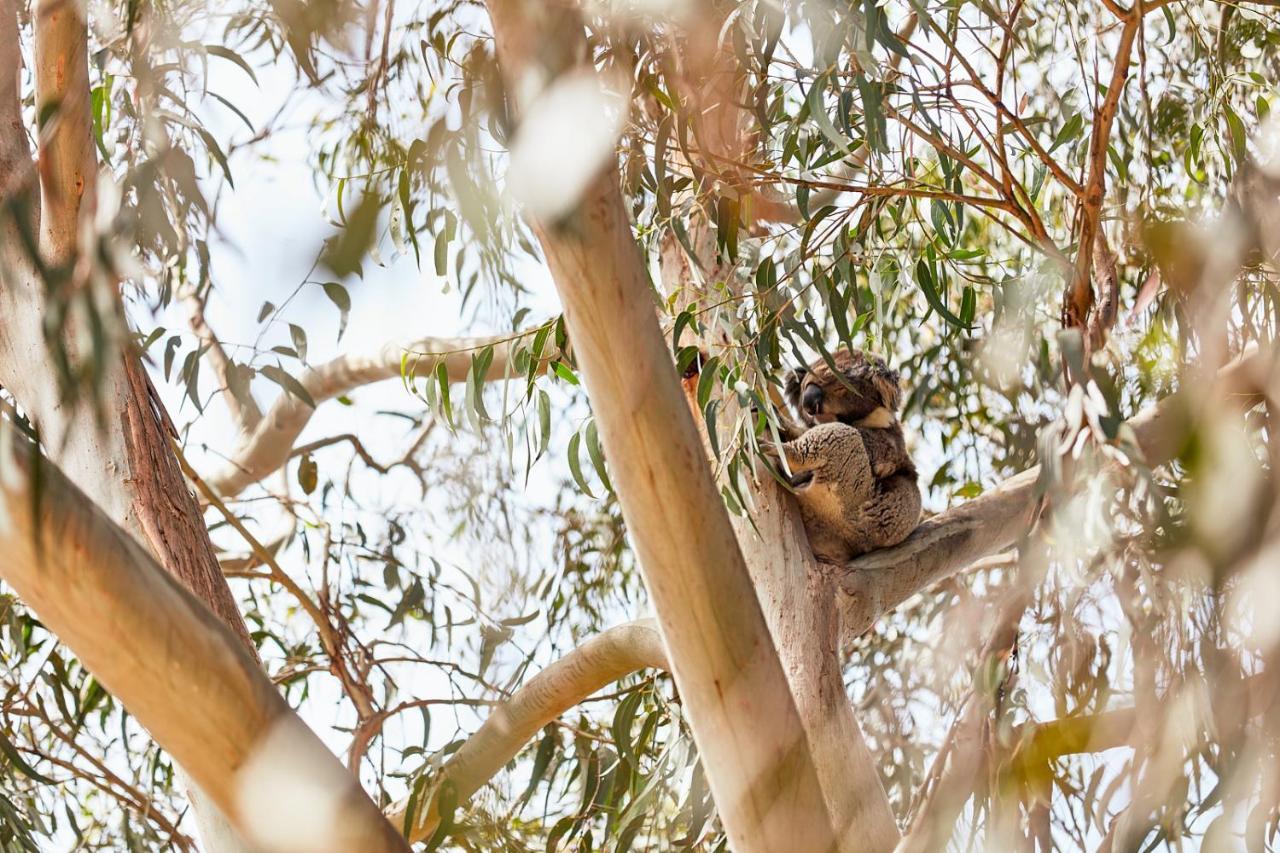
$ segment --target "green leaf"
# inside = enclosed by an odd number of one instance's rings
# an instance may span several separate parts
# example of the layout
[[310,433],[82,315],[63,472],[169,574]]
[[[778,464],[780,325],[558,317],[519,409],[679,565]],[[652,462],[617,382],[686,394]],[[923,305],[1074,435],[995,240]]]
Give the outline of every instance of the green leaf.
[[539,424],[539,441],[535,459],[540,458],[546,450],[549,442],[551,427],[551,413],[550,398],[546,391],[538,388],[537,409]]
[[1062,145],[1080,136],[1083,130],[1084,125],[1082,116],[1078,113],[1073,113],[1059,131],[1047,152],[1051,153]]
[[631,732],[636,714],[643,696],[641,691],[637,689],[630,692],[622,700],[615,711],[611,729],[611,733],[619,755],[634,762],[635,752],[634,746],[631,740]]
[[723,254],[731,260],[736,260],[738,248],[738,236],[740,221],[739,203],[737,199],[722,196],[717,200],[716,216],[717,238],[718,247]]
[[849,145],[849,140],[840,133],[833,123],[827,110],[823,98],[823,92],[829,80],[829,74],[824,73],[817,78],[810,87],[806,101],[810,115],[815,121],[821,133],[840,151],[847,156],[853,153]]
[[936,286],[931,269],[922,258],[916,265],[917,280],[920,284],[929,305],[950,324],[962,328],[969,329],[969,325],[946,306],[942,300]]
[[1247,157],[1247,132],[1241,119],[1228,103],[1223,105],[1225,119],[1228,126],[1232,152],[1237,163],[1243,162]]
[[452,780],[447,778],[442,781],[437,799],[437,809],[439,817],[439,825],[427,843],[426,851],[436,851],[452,831],[455,824],[455,814],[458,804],[458,793],[456,785]]
[[318,466],[311,454],[307,452],[301,459],[297,473],[297,482],[305,494],[310,495],[315,491],[318,483]]
[[453,418],[450,394],[450,381],[445,361],[441,359],[437,363],[434,371],[439,390],[440,404],[447,423],[452,430]]
[[269,365],[260,369],[260,373],[283,388],[286,392],[296,397],[309,406],[314,409],[316,404],[310,394],[300,382],[278,365]]
[[529,783],[518,801],[522,804],[528,802],[545,773],[560,744],[555,726],[553,724],[545,727],[543,737],[539,743],[531,770]]
[[[404,229],[408,236],[414,249],[416,264],[420,267],[421,260],[420,253],[420,246],[417,235],[417,230],[414,225],[413,216],[414,207],[410,193],[410,183],[409,172],[406,168],[400,170],[399,178],[397,184],[397,197],[404,215]],[[412,162],[412,154],[408,159]]]
[[589,497],[594,498],[594,494],[589,487],[581,469],[579,449],[581,441],[581,433],[575,433],[570,439],[567,452],[570,469],[573,478],[579,489]]
[[177,350],[181,343],[181,339],[179,335],[175,335],[170,337],[166,344],[164,356],[164,376],[167,382],[169,380]]
[[294,349],[298,356],[299,360],[306,362],[307,346],[307,341],[306,332],[298,325],[291,323],[289,325],[290,334]]
[[553,366],[553,370],[561,379],[570,384],[576,386],[580,385],[580,381],[573,371],[563,361],[556,361]]
[[210,133],[198,127],[194,127],[196,131],[201,138],[210,154],[218,164],[227,180],[229,185],[234,189],[234,182],[228,162],[225,155],[215,139]]
[[337,340],[340,341],[348,325],[351,303],[349,292],[345,286],[337,282],[326,282],[322,286],[326,295],[339,310],[340,314]]
[[716,383],[719,363],[719,358],[714,356],[705,361],[701,368],[696,394],[697,405],[699,409],[705,408]]
[[186,356],[181,372],[181,376],[185,383],[187,395],[198,410],[202,409],[199,398],[198,386],[201,350],[194,350]]
[[870,81],[860,72],[854,76],[862,100],[864,113],[864,130],[868,145],[874,152],[887,153],[886,123],[883,111],[883,92],[881,84]]
[[586,432],[587,450],[597,475],[607,490],[612,492],[613,488],[607,473],[603,453],[599,441],[596,424],[593,419],[588,425]]
[[321,263],[339,277],[361,273],[363,261],[375,241],[377,225],[382,202],[378,192],[366,192],[360,200],[354,212],[347,218],[343,228],[336,236],[329,239],[321,255]]
[[230,61],[242,69],[251,79],[257,85],[259,82],[253,69],[238,53],[227,47],[219,45],[206,45],[205,49],[208,54]]

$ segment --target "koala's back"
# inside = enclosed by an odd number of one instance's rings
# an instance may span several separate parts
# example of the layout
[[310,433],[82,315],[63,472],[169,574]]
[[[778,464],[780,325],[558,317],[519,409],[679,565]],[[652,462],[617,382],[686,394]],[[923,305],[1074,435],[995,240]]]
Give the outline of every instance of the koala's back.
[[826,561],[843,562],[865,552],[899,543],[914,529],[920,517],[921,497],[913,468],[878,479],[872,469],[872,459],[864,440],[864,431],[838,422],[815,426],[792,443],[797,459],[806,470],[805,476],[798,478],[795,487],[804,524],[815,556]]

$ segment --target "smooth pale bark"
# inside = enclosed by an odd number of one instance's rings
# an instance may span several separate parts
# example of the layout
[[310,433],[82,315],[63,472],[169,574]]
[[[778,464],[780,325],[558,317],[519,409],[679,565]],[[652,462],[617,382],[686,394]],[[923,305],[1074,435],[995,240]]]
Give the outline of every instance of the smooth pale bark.
[[[818,563],[813,557],[795,505],[779,484],[767,475],[751,486],[751,517],[734,516],[731,520],[811,748],[816,774],[842,850],[855,851],[892,850],[900,834],[888,798],[845,689],[840,657],[840,616],[836,606],[835,567]],[[776,215],[767,199],[751,188],[736,164],[758,160],[756,117],[741,105],[751,102],[743,87],[738,58],[721,38],[731,6],[710,3],[700,6],[680,44],[682,84],[696,146],[689,155],[704,168],[720,173],[716,189],[724,195],[752,196],[744,203],[756,217]],[[684,246],[671,235],[665,240],[659,263],[665,290],[680,308],[705,308],[723,301],[722,287],[737,293],[740,274],[733,264],[721,262],[709,218],[690,225],[688,241],[700,269],[695,269]],[[711,356],[734,352],[714,309],[698,314],[707,331],[698,343]],[[698,377],[685,378],[686,400],[707,440],[696,397]],[[734,395],[723,395],[720,401],[720,423],[733,423],[739,411]],[[847,164],[855,170],[865,165],[866,147]],[[914,15],[905,24],[904,39],[915,25]]]
[[[916,593],[971,566],[977,560],[1013,545],[1029,529],[1038,505],[1037,484],[1041,469],[1037,466],[1012,477],[981,496],[924,521],[902,544],[858,557],[843,569],[840,584],[846,635],[857,635],[867,630],[882,613],[888,612]],[[1205,398],[1218,399],[1243,411],[1261,402],[1276,369],[1274,354],[1253,349],[1224,367],[1209,388],[1185,387],[1136,415],[1126,423],[1129,435],[1149,466],[1168,462],[1179,450]]]
[[[412,843],[430,836],[439,824],[438,801],[442,784],[451,783],[459,802],[464,802],[509,762],[540,729],[605,686],[643,668],[668,668],[666,652],[656,625],[652,620],[639,620],[604,631],[535,676],[492,713],[482,726],[447,760],[410,815],[407,800],[398,803],[387,812],[390,820]],[[413,825],[405,824],[411,816]]]
[[[512,360],[517,341],[510,336],[485,338],[424,338],[400,344],[386,344],[373,353],[344,355],[305,371],[298,379],[316,404],[350,392],[363,385],[400,377],[403,370],[413,377],[433,376],[442,360],[451,382],[463,382],[470,371],[473,357],[489,345],[494,347],[493,358],[485,378],[495,380],[513,377]],[[304,399],[284,392],[266,414],[249,429],[243,441],[226,465],[205,479],[214,490],[225,497],[232,497],[277,470],[286,463],[297,440],[315,411]],[[538,369],[542,371],[560,352],[549,346]]]
[[[670,353],[654,314],[654,302],[643,259],[634,239],[612,162],[587,188],[567,222],[534,224],[565,310],[566,323],[591,401],[616,488],[715,800],[733,847],[739,851],[794,849],[818,852],[834,848],[833,827],[818,784],[810,748],[732,528],[708,466],[696,426],[686,407]],[[566,69],[585,44],[575,25],[549,30],[550,7],[516,0],[494,0],[489,4],[499,61],[511,93],[527,93],[548,59],[561,62],[552,73]]]
[[[839,654],[840,615],[837,609],[837,568],[814,560],[795,502],[765,473],[750,489],[754,504],[749,517],[733,517],[732,522],[812,750],[814,765],[842,849],[853,851],[892,850],[899,840],[899,830],[885,791],[846,692]],[[717,264],[715,239],[708,225],[695,226],[690,241],[704,270],[700,277],[692,268],[684,248],[673,239],[666,242],[660,261],[665,288],[686,306],[703,295],[699,280],[733,281],[733,271]],[[684,380],[689,407],[705,430],[696,402],[697,376]],[[713,331],[699,343],[709,353],[719,352],[729,344]],[[722,423],[731,422],[737,412],[735,399],[722,398]]]
[[289,731],[290,753],[272,755],[287,779],[290,760],[305,764],[311,774],[282,800],[297,803],[293,813],[306,814],[313,825],[294,827],[291,839],[276,831],[255,838],[267,850],[408,850],[407,845],[326,747],[298,720],[236,636],[194,596],[167,574],[135,539],[120,528],[8,426],[0,450],[0,574],[36,614],[174,758],[239,827],[266,825],[254,809],[275,810],[278,804],[247,799],[244,786],[256,784],[245,772],[261,749],[279,741],[278,731]]

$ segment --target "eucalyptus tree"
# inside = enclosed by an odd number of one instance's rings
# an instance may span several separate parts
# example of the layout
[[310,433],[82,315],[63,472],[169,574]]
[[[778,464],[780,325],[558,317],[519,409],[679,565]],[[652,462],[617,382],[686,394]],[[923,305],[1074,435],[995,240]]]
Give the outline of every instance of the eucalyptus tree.
[[[974,842],[1004,847],[1268,846],[1279,823],[1274,698],[1272,385],[1280,183],[1271,112],[1280,46],[1273,4],[967,2],[469,3],[102,3],[3,0],[0,4],[0,186],[5,199],[0,294],[5,580],[2,830],[9,846],[191,847],[197,828],[205,849],[395,849],[411,843],[470,849],[934,849]],[[909,390],[904,415],[930,512],[906,542],[838,566],[813,560],[791,498],[760,459],[760,444],[776,439],[782,373],[844,345],[878,350],[901,370]],[[217,301],[247,306],[265,283],[233,280],[226,205],[275,163],[305,161],[332,225],[296,284],[218,336]],[[402,312],[386,282],[403,271],[452,294],[457,335],[384,340],[346,334],[352,315]],[[319,341],[313,303],[332,310],[336,340]],[[277,111],[262,80],[288,73]],[[250,227],[285,229],[264,213]]]

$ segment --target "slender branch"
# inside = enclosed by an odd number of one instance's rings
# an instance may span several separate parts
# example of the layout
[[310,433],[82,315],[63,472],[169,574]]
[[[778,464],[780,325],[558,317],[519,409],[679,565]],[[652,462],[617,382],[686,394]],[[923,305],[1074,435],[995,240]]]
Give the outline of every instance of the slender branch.
[[[299,377],[299,381],[316,404],[350,392],[364,385],[399,377],[403,369],[413,377],[432,376],[442,363],[451,382],[464,382],[470,370],[473,356],[492,345],[494,354],[485,380],[517,378],[513,359],[520,340],[530,333],[516,335],[484,338],[424,338],[402,344],[388,344],[369,354],[347,354],[308,370]],[[296,441],[315,411],[307,402],[292,394],[283,393],[245,439],[228,464],[205,479],[214,490],[225,497],[232,497],[280,468],[288,459]],[[562,353],[548,345],[536,370],[542,372]]]
[[[858,557],[845,567],[841,583],[846,634],[857,635],[868,629],[881,614],[893,609],[911,596],[969,567],[977,560],[1013,545],[1029,528],[1038,506],[1036,487],[1041,471],[1039,465],[1012,477],[981,496],[924,521],[902,544]],[[1203,389],[1185,388],[1144,410],[1126,423],[1129,434],[1149,465],[1162,464],[1174,456],[1182,444],[1186,426],[1194,418],[1195,402]],[[1217,377],[1225,399],[1245,410],[1262,401],[1273,359],[1255,349],[1223,368]]]
[[40,718],[51,734],[69,748],[83,761],[91,765],[98,775],[72,761],[66,761],[32,748],[25,749],[83,779],[138,813],[142,817],[154,823],[160,830],[168,835],[171,844],[183,850],[196,849],[192,840],[180,832],[145,793],[120,777],[98,757],[83,747],[75,737],[51,718],[42,702],[37,701],[29,704],[30,714]]
[[456,792],[458,803],[464,802],[509,762],[540,729],[606,686],[631,673],[647,668],[668,669],[666,652],[654,621],[645,619],[614,627],[596,636],[532,678],[492,713],[485,723],[450,756],[410,814],[408,799],[394,805],[386,812],[393,825],[402,830],[411,843],[429,836],[439,823],[438,800],[441,787],[447,781]]
[[1094,300],[1090,274],[1094,261],[1093,245],[1099,230],[1100,217],[1106,190],[1106,172],[1111,131],[1127,80],[1133,47],[1141,26],[1142,14],[1132,14],[1125,18],[1117,46],[1112,73],[1104,99],[1095,116],[1090,140],[1089,169],[1079,210],[1080,223],[1079,246],[1071,285],[1068,289],[1063,310],[1063,326],[1084,328]]
[[221,383],[224,401],[240,430],[250,431],[262,420],[262,413],[247,387],[242,395],[235,393],[234,384],[237,380],[232,374],[234,367],[224,348],[205,318],[205,302],[192,286],[183,290],[181,298],[188,310],[189,323],[211,361],[216,375]]
[[343,636],[325,611],[323,598],[320,605],[295,581],[284,571],[275,558],[211,488],[193,469],[175,442],[174,451],[184,473],[196,486],[206,501],[215,507],[233,529],[239,533],[259,560],[268,568],[271,579],[280,585],[294,597],[316,626],[324,650],[330,661],[331,669],[352,701],[362,720],[375,714],[371,692],[367,684],[353,672],[344,652]]

